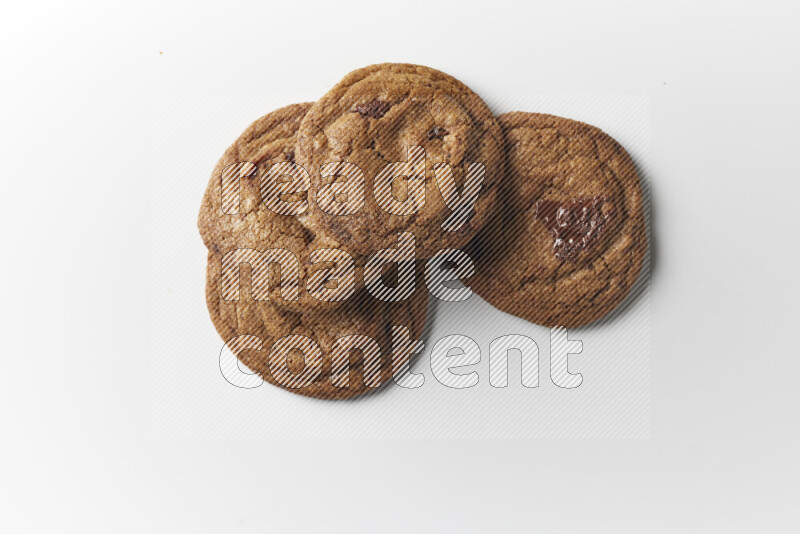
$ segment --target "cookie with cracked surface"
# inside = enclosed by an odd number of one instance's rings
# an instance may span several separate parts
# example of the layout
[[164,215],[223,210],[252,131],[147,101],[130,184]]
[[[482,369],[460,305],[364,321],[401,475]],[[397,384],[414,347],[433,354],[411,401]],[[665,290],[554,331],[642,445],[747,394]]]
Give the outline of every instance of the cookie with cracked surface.
[[[495,199],[497,184],[502,175],[502,136],[497,122],[483,100],[463,83],[444,73],[427,67],[404,64],[379,64],[353,71],[311,107],[299,127],[296,160],[311,174],[311,192],[317,200],[300,219],[316,233],[351,247],[356,254],[366,255],[378,249],[392,246],[399,232],[411,232],[415,236],[418,258],[428,258],[443,248],[459,248],[467,243],[487,220]],[[458,200],[476,198],[474,211],[464,207],[471,203]],[[411,151],[408,147],[421,147],[424,151],[424,164],[419,149]]]
[[616,307],[628,293],[639,275],[648,245],[641,187],[634,163],[621,145],[598,128],[579,122],[550,115],[516,112],[498,116],[505,137],[508,177],[500,191],[501,200],[492,220],[470,246],[477,273],[465,282],[483,298],[501,310],[545,326],[577,327],[600,319]]
[[[427,310],[428,294],[418,275],[417,288],[407,300],[388,304],[362,292],[335,309],[318,312],[294,312],[269,301],[256,301],[247,293],[234,302],[222,297],[222,256],[209,250],[206,283],[206,300],[210,316],[219,335],[239,360],[266,381],[300,395],[326,399],[344,399],[370,392],[391,381],[393,372],[410,360],[410,346],[400,347],[396,357],[391,357],[391,326],[402,326],[408,328],[410,340],[419,340],[422,334]],[[377,344],[346,345],[340,339],[357,339],[349,336],[368,336]],[[244,288],[249,287],[250,277],[247,271],[242,275]],[[288,336],[304,336],[316,343],[316,347],[302,338],[296,338],[290,343]],[[424,266],[420,262],[418,272]]]
[[[296,175],[273,175],[268,173],[274,164],[294,161],[296,136],[300,121],[313,104],[301,103],[278,109],[258,119],[226,150],[213,171],[203,198],[198,220],[198,227],[206,248],[222,255],[239,254],[228,258],[236,263],[257,261],[257,253],[273,249],[283,249],[293,254],[299,267],[290,269],[292,257],[287,255],[283,259],[290,262],[280,274],[283,278],[283,292],[276,278],[259,278],[263,296],[285,307],[299,311],[331,307],[339,304],[352,289],[354,293],[362,282],[359,274],[363,263],[360,258],[354,258],[353,279],[340,280],[342,292],[336,294],[329,290],[338,286],[329,277],[335,273],[330,269],[350,262],[346,255],[330,250],[339,248],[338,244],[315,234],[303,226],[293,213],[279,213],[278,200],[298,206],[307,202],[306,184]],[[274,196],[265,195],[264,184],[272,184]],[[314,265],[308,260],[317,248],[331,251],[316,253]],[[298,284],[291,280],[293,274],[297,274]],[[310,284],[313,293],[307,290]]]

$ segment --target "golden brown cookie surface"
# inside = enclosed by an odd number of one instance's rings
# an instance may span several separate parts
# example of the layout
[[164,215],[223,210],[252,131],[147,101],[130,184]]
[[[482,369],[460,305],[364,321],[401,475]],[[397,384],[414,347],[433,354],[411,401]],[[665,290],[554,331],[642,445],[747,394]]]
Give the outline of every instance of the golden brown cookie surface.
[[[213,324],[222,339],[242,362],[266,381],[297,394],[326,399],[338,399],[354,397],[377,389],[366,384],[365,375],[371,380],[380,377],[379,385],[385,385],[392,380],[392,370],[407,362],[411,354],[400,349],[396,358],[391,357],[391,328],[395,326],[408,328],[411,339],[418,340],[422,334],[427,310],[428,293],[420,279],[411,298],[401,302],[385,303],[363,292],[334,309],[317,312],[294,312],[269,301],[255,301],[245,288],[235,302],[224,299],[221,292],[222,260],[219,254],[209,251],[206,282],[206,301]],[[347,367],[336,366],[334,356],[337,342],[350,336],[365,336],[374,339],[380,350],[379,359],[371,360],[364,350],[353,350],[345,354],[349,363]],[[319,347],[319,358],[314,359],[311,345],[300,345],[307,349],[304,354],[297,350],[282,352],[275,344],[288,336],[305,336]],[[258,347],[237,351],[242,342],[236,340],[240,336],[253,336],[259,340]],[[242,277],[243,288],[250,287],[250,276],[246,271]],[[343,385],[343,378],[347,378],[347,385]],[[378,363],[370,367],[369,361]],[[304,377],[313,379],[309,383]]]
[[[265,201],[265,176],[274,164],[294,161],[296,135],[301,120],[310,108],[311,102],[288,106],[274,111],[256,120],[226,151],[215,167],[203,197],[198,223],[201,236],[208,249],[222,255],[240,252],[238,256],[228,258],[232,262],[253,262],[259,253],[269,250],[286,250],[293,256],[284,253],[283,258],[290,264],[299,265],[295,270],[285,269],[280,273],[284,286],[292,285],[298,300],[287,299],[278,282],[276,269],[271,271],[276,276],[259,280],[263,285],[263,294],[283,306],[297,311],[318,310],[335,307],[339,302],[316,298],[309,293],[309,286],[316,287],[323,285],[331,271],[324,270],[332,265],[321,260],[348,259],[339,252],[318,253],[320,261],[311,264],[311,254],[318,249],[339,249],[338,245],[309,231],[298,220],[297,215],[276,213],[275,208]],[[362,283],[360,272],[363,262],[360,258],[354,258],[353,292]],[[307,201],[307,191],[279,195],[291,201]],[[236,178],[227,189],[223,185],[223,173],[234,173]],[[291,275],[296,272],[299,284],[291,283]]]
[[[398,232],[414,233],[419,258],[429,257],[442,248],[459,248],[466,244],[486,221],[496,196],[496,185],[502,174],[502,137],[496,120],[480,97],[455,78],[431,68],[404,64],[380,64],[357,70],[349,74],[311,108],[301,123],[297,147],[297,161],[311,174],[311,191],[316,199],[323,199],[334,181],[341,183],[338,199],[362,207],[355,212],[340,214],[322,202],[314,202],[301,219],[316,235],[324,235],[364,255],[395,244]],[[474,211],[456,210],[457,216],[449,219],[457,200],[450,196],[450,208],[444,197],[456,191],[463,194],[468,174],[474,177],[482,174],[483,180]],[[322,177],[321,167],[332,162],[345,162],[358,168],[346,177],[329,173]],[[392,181],[386,171],[387,165],[398,164],[397,178]],[[421,149],[411,152],[408,147],[422,147],[425,162],[419,165]],[[446,232],[442,224],[453,224],[459,228]],[[445,167],[434,170],[436,163],[450,165],[451,175]],[[406,169],[398,169],[402,162],[409,164]],[[360,194],[364,204],[357,202]]]
[[583,123],[549,115],[515,112],[498,116],[504,134],[508,174],[500,193],[502,203],[491,221],[470,246],[477,273],[466,281],[480,296],[499,309],[541,325],[575,327],[595,321],[613,310],[628,293],[639,275],[648,246],[640,180],[630,156],[617,142],[599,129]]

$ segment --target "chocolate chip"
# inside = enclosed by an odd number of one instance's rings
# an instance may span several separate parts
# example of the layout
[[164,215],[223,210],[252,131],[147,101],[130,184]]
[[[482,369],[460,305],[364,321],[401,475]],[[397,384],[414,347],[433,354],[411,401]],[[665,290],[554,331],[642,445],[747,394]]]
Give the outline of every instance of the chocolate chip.
[[359,113],[362,117],[381,118],[391,107],[390,103],[377,100],[372,100],[372,101],[356,105],[354,111]]
[[450,133],[447,130],[441,127],[436,126],[431,129],[427,133],[428,140],[437,139],[441,139]]
[[583,198],[564,203],[551,200],[539,200],[535,206],[535,218],[544,224],[554,238],[554,254],[557,259],[573,262],[577,261],[580,252],[596,244],[615,215],[615,210],[612,204],[605,212],[602,207],[609,201],[601,196],[591,198]]

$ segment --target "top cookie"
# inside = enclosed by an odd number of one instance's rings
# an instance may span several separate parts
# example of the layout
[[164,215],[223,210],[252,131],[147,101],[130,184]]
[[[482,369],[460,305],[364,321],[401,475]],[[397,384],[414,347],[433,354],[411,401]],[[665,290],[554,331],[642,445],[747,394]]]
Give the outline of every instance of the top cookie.
[[[274,111],[255,121],[225,152],[213,171],[203,198],[198,221],[199,230],[207,249],[221,256],[240,250],[239,257],[229,257],[233,269],[235,264],[250,263],[251,270],[259,259],[258,254],[266,250],[284,249],[296,257],[299,268],[292,272],[283,268],[280,273],[284,290],[288,288],[297,293],[297,300],[288,300],[277,280],[259,276],[256,289],[263,298],[276,302],[286,308],[303,311],[326,308],[339,303],[315,299],[307,289],[311,280],[313,286],[323,286],[329,283],[325,269],[333,264],[321,261],[326,259],[332,262],[341,258],[340,253],[328,252],[320,253],[318,262],[312,265],[308,259],[314,250],[339,248],[337,244],[323,236],[317,236],[302,225],[294,214],[280,214],[264,200],[263,178],[273,164],[294,161],[296,134],[301,120],[310,108],[311,102],[288,106]],[[285,201],[305,201],[308,195],[305,191],[290,192],[294,184],[290,184],[276,196]],[[359,272],[363,262],[356,260],[353,279],[353,293],[363,283]],[[297,273],[298,283],[292,283],[290,275]],[[234,178],[224,182],[223,175]],[[270,273],[278,274],[277,268]]]
[[[301,219],[312,231],[338,242],[354,253],[363,255],[395,245],[399,232],[414,233],[419,258],[427,258],[444,248],[458,248],[466,244],[487,219],[496,196],[496,185],[502,173],[502,136],[498,125],[485,103],[465,85],[447,74],[426,67],[404,64],[380,64],[357,70],[349,74],[311,108],[300,125],[295,159],[310,173],[311,193],[315,199]],[[458,206],[460,195],[467,199],[476,189],[465,190],[464,183],[478,184],[483,177],[474,210]],[[443,166],[434,171],[434,164],[449,164],[451,172]]]
[[470,246],[477,273],[465,282],[496,308],[546,326],[576,327],[595,321],[613,310],[629,292],[639,274],[647,248],[647,238],[640,181],[630,156],[616,141],[596,127],[551,115],[516,112],[498,116],[505,138],[508,175],[501,188],[501,200],[493,219]]

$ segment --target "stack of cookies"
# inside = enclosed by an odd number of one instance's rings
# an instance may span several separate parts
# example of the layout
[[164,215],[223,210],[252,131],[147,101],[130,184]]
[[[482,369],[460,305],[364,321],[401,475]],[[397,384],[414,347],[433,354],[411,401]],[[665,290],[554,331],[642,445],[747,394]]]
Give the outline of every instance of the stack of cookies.
[[[223,340],[242,362],[268,382],[300,394],[321,398],[346,398],[372,391],[404,371],[423,331],[429,292],[424,271],[433,259],[471,261],[475,273],[462,281],[495,307],[542,325],[576,327],[599,319],[619,304],[638,277],[647,245],[640,183],[632,161],[620,145],[597,128],[553,116],[516,112],[495,117],[477,94],[455,78],[431,68],[404,64],[380,64],[353,71],[315,103],[296,104],[269,113],[252,124],[223,155],[212,174],[200,208],[199,229],[208,251],[207,302],[212,321]],[[438,276],[428,271],[428,284]]]

